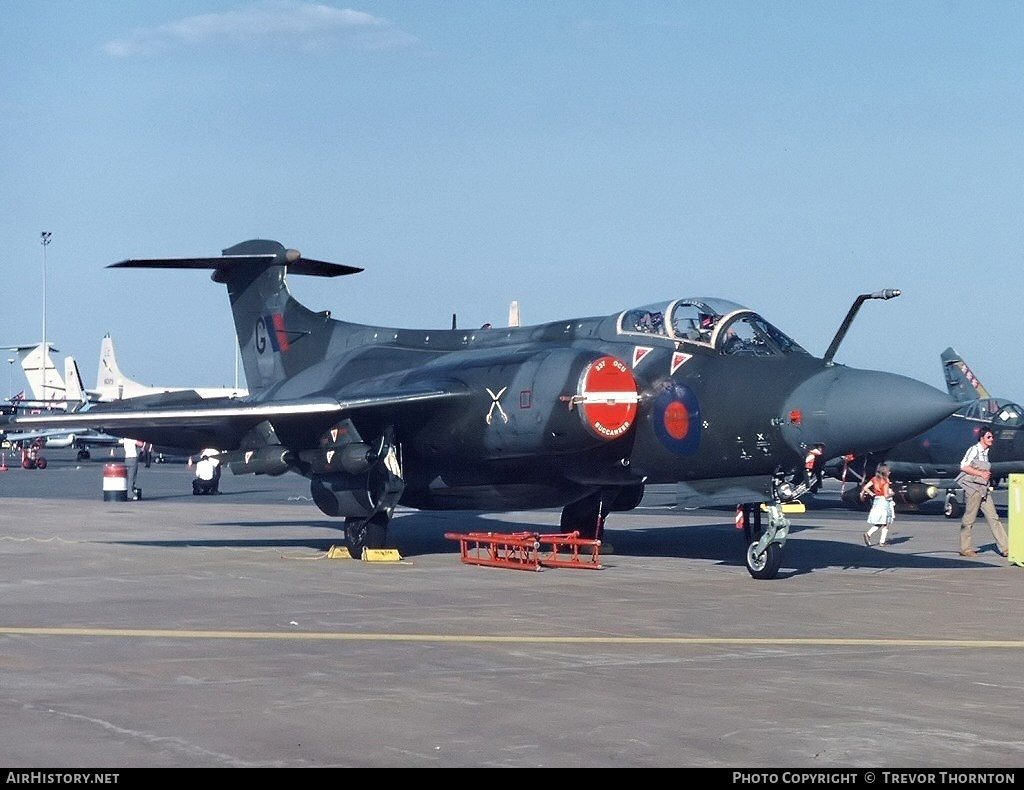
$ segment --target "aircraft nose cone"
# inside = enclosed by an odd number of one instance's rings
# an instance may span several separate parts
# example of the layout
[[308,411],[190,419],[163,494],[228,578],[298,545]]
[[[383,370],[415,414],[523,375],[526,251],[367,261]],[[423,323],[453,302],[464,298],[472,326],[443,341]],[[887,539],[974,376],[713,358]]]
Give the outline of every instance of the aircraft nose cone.
[[886,450],[902,441],[918,435],[954,412],[960,404],[945,392],[916,380],[896,374],[835,366],[819,372],[797,387],[785,403],[782,415],[783,433],[788,444],[798,452],[817,442],[825,443],[825,457]]

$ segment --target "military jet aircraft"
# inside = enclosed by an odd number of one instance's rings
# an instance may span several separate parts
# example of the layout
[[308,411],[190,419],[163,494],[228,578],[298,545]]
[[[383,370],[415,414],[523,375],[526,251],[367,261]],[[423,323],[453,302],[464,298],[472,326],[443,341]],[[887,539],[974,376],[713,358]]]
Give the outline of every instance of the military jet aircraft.
[[[561,527],[599,540],[608,514],[637,507],[648,484],[682,483],[706,504],[766,503],[769,525],[756,531],[747,549],[747,569],[755,579],[777,576],[790,524],[783,506],[816,484],[804,466],[809,448],[821,443],[833,454],[888,448],[952,413],[957,402],[938,389],[903,376],[836,365],[832,358],[855,312],[866,299],[898,296],[895,290],[859,295],[824,358],[817,358],[754,310],[718,298],[675,298],[604,316],[565,319],[537,325],[474,329],[411,329],[353,323],[302,306],[287,289],[286,274],[333,277],[358,273],[360,268],[305,258],[277,242],[257,239],[235,244],[217,257],[129,259],[110,267],[204,269],[228,289],[249,395],[231,400],[168,394],[103,404],[71,418],[91,427],[161,445],[218,447],[232,472],[277,475],[291,470],[310,479],[312,498],[323,514],[343,519],[349,551],[385,547],[387,527],[398,504],[421,510],[562,509]],[[16,424],[47,424],[47,417],[18,417]]]
[[944,514],[949,518],[960,518],[964,507],[963,492],[954,482],[965,451],[977,441],[981,428],[992,428],[996,439],[989,451],[989,458],[992,465],[992,485],[997,485],[1010,474],[1024,472],[1024,408],[1010,400],[992,397],[956,351],[950,346],[940,354],[948,393],[962,403],[954,413],[922,433],[880,453],[854,454],[848,457],[831,459],[824,466],[824,473],[843,482],[841,496],[846,503],[866,509],[870,503],[860,501],[859,492],[864,480],[872,476],[878,463],[884,460],[890,467],[897,508],[904,512],[914,512],[923,504],[944,493]]

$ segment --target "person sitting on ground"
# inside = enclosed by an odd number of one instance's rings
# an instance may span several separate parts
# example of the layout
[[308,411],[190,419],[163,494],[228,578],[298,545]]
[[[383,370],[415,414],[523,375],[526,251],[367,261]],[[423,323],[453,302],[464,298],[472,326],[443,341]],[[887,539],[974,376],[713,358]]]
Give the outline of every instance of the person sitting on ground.
[[194,495],[211,494],[219,494],[220,464],[218,456],[219,452],[215,449],[209,448],[203,450],[200,458],[195,467],[195,477],[192,482]]

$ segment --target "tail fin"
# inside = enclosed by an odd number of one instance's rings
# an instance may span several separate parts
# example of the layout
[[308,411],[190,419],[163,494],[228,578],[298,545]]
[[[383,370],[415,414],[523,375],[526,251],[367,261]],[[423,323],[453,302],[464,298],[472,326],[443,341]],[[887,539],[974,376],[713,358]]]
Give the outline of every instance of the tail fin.
[[101,343],[95,391],[92,393],[97,400],[104,402],[119,400],[139,394],[145,394],[149,392],[150,388],[126,376],[121,370],[117,361],[112,336],[108,333],[102,338]]
[[361,268],[303,258],[297,250],[287,249],[277,241],[254,239],[237,244],[224,250],[221,257],[192,258],[131,259],[115,263],[111,267],[200,269],[213,270],[212,280],[226,284],[249,393],[257,394],[323,360],[334,331],[342,322],[331,319],[329,311],[314,312],[297,302],[287,288],[286,275],[290,273],[329,277],[361,272]]
[[88,401],[76,360],[71,355],[65,358],[65,385],[69,411],[81,409]]
[[941,353],[944,374],[949,394],[961,402],[972,401],[981,398],[991,398],[990,394],[980,382],[960,356],[951,346]]
[[520,312],[519,303],[517,300],[513,300],[510,304],[509,310],[508,327],[516,327],[520,326]]
[[42,404],[52,404],[63,403],[66,398],[65,386],[50,356],[49,350],[57,350],[47,342],[45,352],[42,344],[30,347],[18,347],[18,351],[21,361],[32,395],[32,399]]
[[114,340],[108,332],[99,343],[99,366],[96,370],[96,383],[95,396],[98,401],[119,401],[124,398],[125,378],[118,365],[118,360],[114,352]]

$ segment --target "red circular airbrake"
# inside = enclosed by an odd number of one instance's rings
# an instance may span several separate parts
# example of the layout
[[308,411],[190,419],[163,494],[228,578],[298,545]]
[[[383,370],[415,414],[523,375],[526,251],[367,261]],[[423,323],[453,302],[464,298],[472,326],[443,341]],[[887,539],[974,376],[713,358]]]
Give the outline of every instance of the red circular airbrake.
[[626,363],[612,356],[604,356],[594,361],[584,369],[580,377],[577,401],[580,405],[580,414],[585,424],[596,436],[610,440],[624,435],[632,426],[636,417],[638,397],[638,386]]

